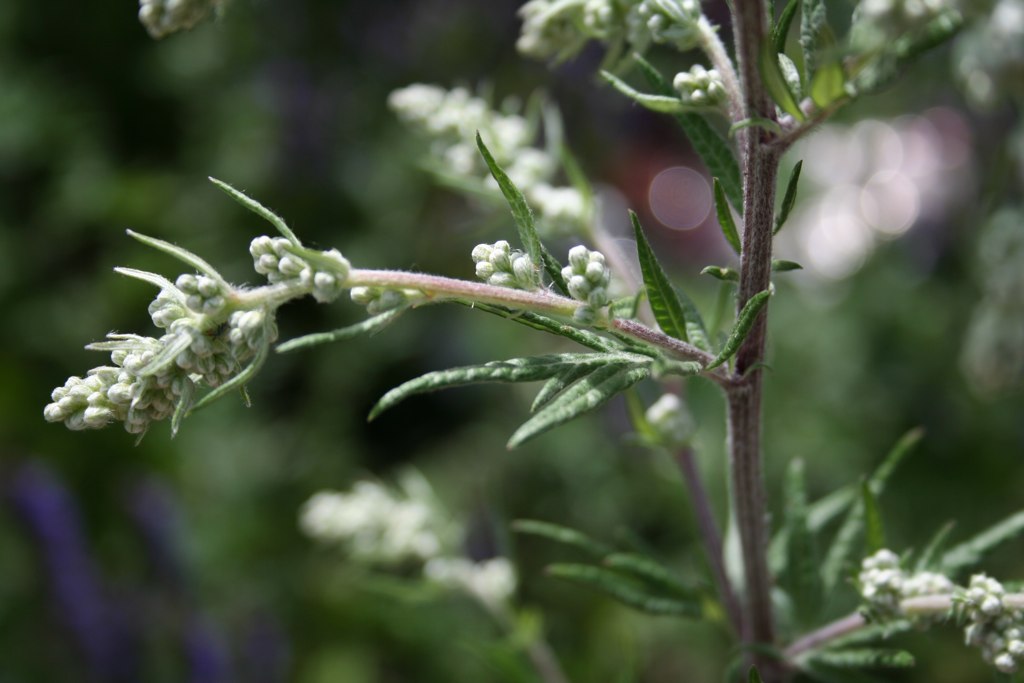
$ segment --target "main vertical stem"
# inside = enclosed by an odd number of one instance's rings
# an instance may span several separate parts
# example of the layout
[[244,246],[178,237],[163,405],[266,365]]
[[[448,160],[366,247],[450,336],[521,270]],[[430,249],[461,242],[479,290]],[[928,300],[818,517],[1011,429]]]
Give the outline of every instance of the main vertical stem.
[[[745,582],[745,639],[750,643],[773,645],[775,638],[771,599],[771,579],[767,559],[767,512],[761,449],[762,373],[758,366],[765,356],[766,309],[758,318],[736,357],[736,373],[744,379],[727,392],[730,463],[735,510],[743,557]],[[753,295],[770,287],[775,187],[779,156],[767,143],[771,132],[761,127],[748,127],[741,132],[740,145],[744,195],[744,226],[737,307],[738,312]],[[745,118],[775,119],[775,108],[763,85],[757,64],[763,43],[767,38],[767,17],[764,0],[733,0],[733,26]],[[780,680],[781,674],[772,662],[755,653],[753,657],[767,683]]]

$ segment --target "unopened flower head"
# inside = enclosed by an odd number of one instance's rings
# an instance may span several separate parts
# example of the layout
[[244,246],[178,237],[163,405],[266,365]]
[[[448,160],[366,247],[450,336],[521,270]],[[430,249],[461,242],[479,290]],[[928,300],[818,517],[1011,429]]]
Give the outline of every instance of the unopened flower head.
[[688,71],[678,73],[673,80],[673,85],[684,103],[697,107],[715,107],[723,105],[726,99],[726,93],[721,77],[716,69],[707,69],[702,65],[696,64]]
[[506,558],[498,557],[480,562],[473,562],[464,558],[438,557],[429,561],[424,568],[424,576],[429,580],[447,587],[465,591],[486,605],[497,606],[507,602],[515,591],[517,581],[515,571]]
[[644,51],[651,43],[671,45],[682,51],[688,51],[698,46],[700,39],[700,31],[701,9],[699,0],[644,0],[631,7],[627,16],[628,36],[635,50]]
[[266,276],[271,284],[287,283],[299,290],[312,294],[318,302],[327,303],[336,299],[344,289],[350,267],[348,261],[335,249],[318,252],[297,247],[286,238],[261,236],[251,241],[250,250],[256,272]]
[[479,244],[473,250],[471,255],[474,262],[477,277],[491,285],[530,290],[538,286],[537,268],[533,263],[528,254],[520,250],[512,249],[507,241],[502,240],[492,244]]
[[424,299],[423,293],[415,290],[402,290],[368,286],[357,286],[350,289],[350,297],[353,302],[366,307],[368,313],[374,315],[416,304]]
[[158,39],[178,31],[191,29],[223,4],[223,0],[140,0],[139,19],[152,37]]
[[678,447],[686,445],[692,437],[695,429],[695,424],[693,418],[680,398],[676,394],[665,393],[646,410],[646,419],[657,434],[660,443],[667,447]]
[[326,491],[317,493],[308,500],[300,512],[300,527],[310,536],[322,542],[343,545],[354,558],[364,561],[394,564],[409,561],[425,561],[437,555],[442,549],[443,525],[427,502],[407,495],[371,481],[360,481],[348,492]]

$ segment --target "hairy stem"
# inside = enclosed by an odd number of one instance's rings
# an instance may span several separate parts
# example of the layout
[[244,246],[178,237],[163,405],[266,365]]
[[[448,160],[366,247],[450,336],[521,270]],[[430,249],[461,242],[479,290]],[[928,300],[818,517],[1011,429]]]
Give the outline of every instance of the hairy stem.
[[[827,645],[837,639],[857,631],[870,623],[859,613],[853,613],[830,623],[797,639],[784,650],[784,660],[791,661],[802,655]],[[907,617],[943,615],[949,613],[955,605],[953,597],[949,595],[930,595],[904,599],[900,603],[900,612]],[[1002,604],[1011,609],[1024,609],[1024,593],[1012,593],[1002,596]]]
[[[766,328],[766,312],[761,312],[737,354],[735,371],[743,379],[727,391],[730,463],[736,520],[738,525],[744,565],[746,612],[744,640],[749,644],[772,645],[775,639],[771,597],[771,578],[767,558],[767,517],[761,446],[762,372],[757,367],[764,359]],[[744,225],[737,310],[741,310],[750,298],[770,286],[774,200],[779,154],[769,146],[771,133],[762,127],[749,127],[740,132],[741,160],[744,190]],[[776,121],[775,109],[761,80],[758,68],[758,56],[767,32],[766,10],[763,0],[735,0],[733,4],[733,23],[743,102],[743,119],[760,118]],[[766,683],[781,680],[782,675],[775,663],[761,655],[753,654]]]
[[707,493],[696,464],[693,450],[685,446],[676,455],[676,460],[679,466],[693,506],[697,524],[718,593],[721,597],[730,623],[737,634],[742,633],[743,627],[742,613],[739,601],[727,574],[724,562],[722,540]]
[[698,28],[700,39],[700,46],[708,57],[713,68],[718,71],[727,94],[729,115],[734,122],[742,119],[743,105],[742,94],[736,72],[716,29],[702,14],[698,21]]

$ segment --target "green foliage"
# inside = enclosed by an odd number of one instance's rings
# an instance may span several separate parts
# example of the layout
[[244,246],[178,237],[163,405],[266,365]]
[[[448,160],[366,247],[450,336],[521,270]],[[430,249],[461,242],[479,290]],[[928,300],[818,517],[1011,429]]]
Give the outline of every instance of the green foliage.
[[515,520],[511,526],[512,530],[518,533],[536,536],[564,545],[579,549],[597,558],[601,558],[609,555],[613,552],[612,548],[577,530],[540,520]]
[[758,62],[759,71],[769,94],[779,107],[795,119],[802,122],[806,119],[789,84],[784,76],[779,63],[779,55],[775,51],[771,42],[767,41],[762,44],[762,50]]
[[256,349],[255,354],[249,365],[236,374],[223,384],[207,393],[195,403],[190,412],[195,412],[233,391],[238,390],[243,392],[243,398],[247,404],[249,402],[244,393],[244,387],[259,371],[267,358],[269,346],[264,344]]
[[[675,114],[675,119],[713,177],[718,178],[726,195],[735,207],[742,213],[743,203],[743,193],[739,169],[735,156],[727,143],[700,115],[687,113]],[[658,70],[640,55],[634,55],[634,59],[653,88],[665,96],[671,96],[674,92],[671,85]]]
[[1024,533],[1024,510],[1007,518],[965,542],[958,544],[942,555],[940,566],[944,572],[954,576],[965,569],[976,566],[986,555],[1005,542],[1012,540]]
[[613,570],[598,566],[578,564],[554,564],[547,567],[546,572],[553,577],[584,585],[599,591],[629,607],[652,615],[684,617],[700,617],[703,613],[702,606],[698,602],[662,597],[647,590],[643,584]]
[[507,202],[517,226],[520,240],[533,264],[542,264],[546,268],[558,264],[551,258],[545,259],[543,246],[536,230],[533,214],[522,193],[498,164],[483,141],[478,131],[476,137],[476,143],[478,148]]
[[773,26],[771,32],[771,41],[776,53],[785,53],[786,44],[792,22],[800,5],[801,0],[788,0],[782,12]]
[[804,69],[804,82],[810,83],[817,68],[818,56],[821,48],[820,37],[823,29],[827,28],[827,18],[824,0],[802,0],[801,14],[800,44],[802,49]]
[[739,272],[732,268],[719,266],[710,265],[704,267],[699,274],[707,275],[724,282],[739,283]]
[[914,657],[908,652],[902,650],[875,648],[851,649],[838,650],[828,649],[817,652],[811,659],[813,662],[833,667],[858,669],[863,668],[909,668],[915,665]]
[[741,240],[721,183],[717,177],[713,179],[714,196],[717,218],[724,236],[736,254],[740,254],[742,250]]
[[658,324],[665,333],[683,341],[687,341],[704,350],[710,350],[711,347],[703,321],[693,302],[683,293],[677,290],[668,278],[648,242],[636,214],[631,211],[630,216],[636,237],[638,254],[648,299]]
[[864,513],[865,537],[865,553],[870,555],[886,547],[883,520],[877,499],[866,481],[862,485],[862,502]]
[[273,225],[283,237],[287,239],[296,247],[302,247],[301,243],[297,237],[282,218],[257,201],[224,182],[210,176],[210,181],[237,202],[257,215],[263,218]]
[[197,271],[202,273],[216,281],[219,286],[227,289],[229,286],[217,270],[203,259],[197,255],[185,249],[160,239],[147,236],[129,229],[126,231],[128,235],[142,243],[165,253],[179,260]]
[[918,557],[915,564],[915,572],[919,572],[929,570],[941,570],[940,553],[943,549],[951,533],[955,527],[955,522],[950,521],[939,528],[922,551]]
[[776,216],[773,234],[777,234],[782,228],[790,214],[796,199],[799,179],[802,168],[803,161],[799,160],[795,165],[790,174],[778,215]]
[[674,114],[686,111],[692,108],[683,103],[679,98],[665,95],[654,95],[642,93],[633,88],[612,73],[603,70],[600,75],[617,90],[638,104],[658,113]]
[[789,272],[803,269],[802,265],[793,261],[773,259],[771,265],[771,270],[774,272]]
[[407,310],[404,306],[381,313],[359,322],[330,332],[314,333],[295,338],[280,344],[275,348],[278,353],[285,353],[326,343],[351,339],[363,335],[372,335],[382,330],[400,317]]
[[797,615],[802,624],[808,625],[821,610],[822,586],[819,557],[816,538],[808,526],[808,510],[803,460],[795,459],[790,464],[785,481],[784,498],[786,502],[783,522],[786,534],[785,566],[778,569],[783,572],[780,582],[794,602]]
[[749,299],[741,311],[733,328],[719,353],[708,365],[706,369],[710,370],[728,361],[737,353],[761,311],[766,305],[773,292],[766,290],[756,294]]

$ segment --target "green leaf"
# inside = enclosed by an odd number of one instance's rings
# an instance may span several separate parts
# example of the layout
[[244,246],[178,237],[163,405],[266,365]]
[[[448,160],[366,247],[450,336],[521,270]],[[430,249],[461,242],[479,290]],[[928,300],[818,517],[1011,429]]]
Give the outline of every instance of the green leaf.
[[694,598],[697,592],[695,588],[686,584],[682,579],[659,563],[648,557],[634,553],[613,553],[605,557],[602,563],[605,567],[638,579],[652,586],[672,593],[679,597],[688,598]]
[[554,542],[579,549],[599,559],[614,551],[611,547],[594,539],[580,531],[552,523],[536,520],[523,519],[514,521],[511,526],[513,530],[518,533],[541,537]]
[[[864,505],[862,496],[849,510],[832,543],[823,563],[822,574],[826,593],[830,592],[837,584],[851,556],[857,540],[864,527]],[[899,439],[882,462],[867,480],[867,485],[871,493],[876,497],[881,495],[892,473],[913,449],[923,436],[924,430],[918,427],[910,430]],[[851,492],[851,498],[856,495]]]
[[1020,511],[967,541],[952,548],[942,556],[941,565],[943,572],[951,575],[976,565],[989,553],[1000,545],[1021,535],[1024,530],[1024,511]]
[[730,359],[736,354],[756,320],[758,315],[765,306],[771,295],[771,290],[764,290],[751,297],[744,306],[723,348],[711,363],[706,366],[705,370],[710,370],[721,365]]
[[773,259],[771,262],[771,270],[774,272],[787,272],[804,269],[802,265],[794,261],[780,260]]
[[947,11],[926,24],[923,28],[897,38],[889,49],[856,75],[854,82],[854,90],[858,96],[879,90],[892,82],[909,63],[926,52],[948,41],[964,27],[964,17],[958,11]]
[[721,183],[718,178],[713,178],[713,183],[716,211],[719,224],[724,235],[727,241],[736,253],[740,254],[742,250],[741,241],[727,200]]
[[914,628],[914,623],[908,619],[897,619],[876,623],[868,624],[856,630],[836,638],[828,642],[826,649],[835,650],[846,648],[853,645],[866,645],[881,640],[886,640],[897,634],[906,632]]
[[694,109],[675,96],[644,94],[631,87],[619,78],[607,71],[601,71],[601,76],[617,90],[638,104],[658,113],[674,114]]
[[811,657],[813,661],[833,667],[844,668],[909,668],[915,665],[914,657],[908,652],[901,650],[885,648],[864,648],[862,649],[827,650],[818,651]]
[[537,233],[532,212],[521,192],[496,162],[478,132],[476,136],[477,146],[487,165],[508,203],[517,226],[521,243],[534,264],[544,264],[543,246]]
[[773,235],[779,232],[788,218],[795,203],[799,179],[802,168],[802,159],[795,164],[790,174],[779,212],[776,218],[773,231]]
[[771,41],[776,53],[785,53],[787,39],[793,19],[800,4],[800,0],[789,0],[772,29],[771,34]]
[[614,396],[649,376],[651,372],[649,365],[605,363],[567,389],[556,398],[517,429],[508,442],[508,448],[513,449],[526,441],[575,418],[604,404]]
[[739,279],[739,272],[731,268],[719,266],[710,265],[703,268],[700,272],[701,275],[707,275],[724,282],[738,283]]
[[648,299],[658,325],[667,334],[683,341],[689,341],[703,350],[710,351],[711,347],[703,321],[694,304],[683,294],[674,288],[657,259],[644,233],[638,217],[634,212],[630,211],[630,216],[636,236],[638,255]]
[[567,338],[585,347],[604,352],[612,352],[622,350],[622,346],[614,341],[588,330],[578,328],[551,318],[531,312],[514,310],[488,304],[477,303],[467,304],[471,308],[502,317],[533,329],[546,332]]
[[635,390],[625,392],[627,409],[633,428],[643,444],[650,445],[657,445],[659,441],[659,436],[657,431],[653,427],[647,418],[644,404]]
[[284,353],[321,344],[350,339],[365,334],[374,334],[393,322],[405,312],[408,308],[402,307],[384,312],[349,326],[325,333],[316,333],[294,338],[278,345],[275,350],[280,353]]
[[941,563],[939,560],[939,553],[945,545],[951,532],[955,527],[955,521],[949,521],[937,530],[918,558],[915,564],[915,572],[927,571],[941,569]]
[[122,275],[146,282],[166,291],[180,301],[183,302],[188,298],[171,281],[160,275],[153,273],[125,267],[115,267],[114,271]]
[[647,592],[643,587],[613,571],[602,567],[578,564],[553,564],[545,570],[550,576],[577,583],[602,592],[629,607],[653,615],[697,617],[702,614],[701,604],[695,602],[663,597]]
[[872,554],[886,547],[883,521],[877,500],[866,480],[862,485],[862,504],[864,509],[866,554]]
[[244,207],[268,221],[277,229],[279,233],[287,239],[295,246],[301,248],[301,243],[283,219],[255,200],[228,184],[213,177],[209,177],[210,181]]
[[748,673],[748,683],[763,683],[762,679],[756,667],[751,666]]
[[178,433],[181,423],[190,410],[195,393],[196,386],[194,382],[190,381],[182,382],[183,390],[179,398],[172,416],[171,427],[171,434],[172,438]]
[[269,349],[269,344],[264,344],[258,348],[252,362],[243,370],[226,382],[205,395],[195,404],[189,414],[193,413],[205,407],[226,394],[236,389],[242,390],[247,407],[249,402],[244,393],[244,387],[255,375],[263,365],[268,355]]
[[174,257],[215,280],[225,290],[231,287],[212,266],[196,254],[168,242],[141,234],[129,229],[127,234],[138,241]]
[[[732,205],[742,213],[743,201],[742,185],[738,163],[727,141],[699,115],[691,113],[679,113],[674,117],[693,147],[704,163],[712,176],[719,178],[724,190]],[[663,95],[672,96],[675,92],[670,82],[661,75],[658,70],[640,55],[635,54],[634,59],[654,90]]]
[[803,122],[806,118],[794,96],[792,91],[784,76],[779,64],[778,55],[770,41],[765,41],[762,45],[762,49],[758,64],[764,84],[768,92],[779,107],[798,121]]
[[[832,59],[821,65],[812,78],[810,89],[811,98],[821,110],[848,96],[845,89],[846,77],[841,62],[837,59]],[[831,36],[831,31],[827,31],[827,35]],[[834,45],[834,38],[830,39]]]
[[554,255],[541,243],[541,248],[543,263],[543,269],[548,275],[557,291],[564,296],[570,296],[566,282],[562,274],[562,265]]
[[804,81],[808,83],[812,81],[812,75],[816,71],[818,56],[820,49],[819,36],[823,28],[827,26],[827,18],[824,0],[802,0],[800,43],[802,48],[804,68]]
[[591,366],[579,364],[569,367],[548,380],[537,394],[529,412],[534,412],[546,405],[568,387],[594,370]]
[[531,382],[550,378],[573,366],[584,365],[592,369],[611,367],[617,370],[624,364],[640,362],[647,363],[651,359],[630,354],[596,354],[565,353],[512,359],[431,372],[404,383],[386,393],[372,409],[368,419],[372,420],[382,413],[412,395],[453,387],[485,382]]
[[820,611],[822,601],[821,566],[814,536],[808,526],[808,510],[803,460],[795,459],[790,464],[785,482],[784,500],[786,501],[784,523],[787,534],[786,561],[783,585],[788,591],[794,601],[801,623],[806,624],[815,618]]
[[177,357],[191,346],[193,338],[187,331],[179,331],[173,338],[166,341],[161,340],[161,348],[145,366],[138,370],[136,374],[143,377],[157,374],[174,364]]

